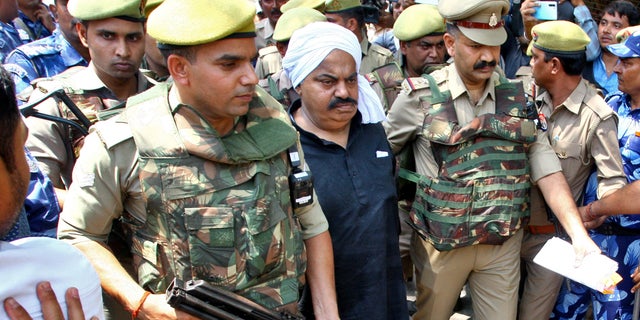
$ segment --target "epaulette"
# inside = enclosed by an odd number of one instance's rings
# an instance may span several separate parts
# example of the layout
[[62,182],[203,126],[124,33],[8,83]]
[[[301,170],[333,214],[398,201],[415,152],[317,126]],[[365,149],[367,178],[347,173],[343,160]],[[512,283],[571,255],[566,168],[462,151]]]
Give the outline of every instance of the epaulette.
[[87,67],[79,66],[69,68],[60,74],[47,78],[42,78],[36,79],[32,81],[32,87],[37,88],[42,92],[47,93],[56,90],[60,88],[64,88],[66,93],[80,94],[83,92],[75,90],[68,84],[67,80],[75,74],[80,71],[85,69]]
[[411,92],[416,91],[430,87],[429,83],[426,78],[420,77],[411,77],[404,80],[401,85],[402,89],[402,90],[405,94],[409,95]]
[[387,57],[392,56],[393,56],[393,53],[388,49],[376,44],[372,43],[371,44],[370,50],[371,50],[379,54]]
[[608,106],[606,102],[602,98],[595,90],[588,90],[590,89],[595,89],[587,87],[587,96],[584,102],[584,104],[598,116],[601,120],[605,120],[615,114],[612,108]]
[[279,52],[276,46],[268,46],[263,48],[258,51],[259,57],[261,58],[267,55],[277,53],[279,54]]
[[60,46],[48,43],[35,43],[31,43],[20,47],[15,50],[20,52],[26,56],[26,57],[31,58],[44,55],[56,54],[60,52],[61,48]]
[[98,122],[91,127],[90,132],[95,132],[108,150],[119,144],[129,139],[134,138],[130,127],[126,120],[126,113],[123,112],[114,118],[108,121],[102,121]]

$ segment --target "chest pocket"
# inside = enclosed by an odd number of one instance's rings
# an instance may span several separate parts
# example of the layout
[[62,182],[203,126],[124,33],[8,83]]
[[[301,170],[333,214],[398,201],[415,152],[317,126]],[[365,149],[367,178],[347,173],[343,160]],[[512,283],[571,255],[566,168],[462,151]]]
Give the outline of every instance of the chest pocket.
[[559,159],[563,160],[580,161],[582,160],[582,153],[581,155],[582,146],[579,142],[575,141],[559,140],[551,145]]

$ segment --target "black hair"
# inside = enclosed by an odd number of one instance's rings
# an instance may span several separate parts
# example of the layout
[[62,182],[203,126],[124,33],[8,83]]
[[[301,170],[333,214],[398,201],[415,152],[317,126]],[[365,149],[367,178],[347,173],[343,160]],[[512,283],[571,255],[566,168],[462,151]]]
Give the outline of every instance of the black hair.
[[171,54],[180,56],[184,58],[191,63],[194,63],[196,60],[196,50],[194,46],[186,46],[170,45],[162,44],[158,43],[158,47],[166,62],[166,61]]
[[624,0],[618,0],[612,2],[607,5],[603,11],[602,15],[608,13],[614,17],[617,12],[620,17],[626,16],[628,20],[630,26],[634,26],[640,24],[640,14],[634,4],[628,1]]
[[556,54],[544,51],[544,61],[549,62],[552,58],[556,57],[560,62],[563,68],[565,73],[572,76],[581,75],[587,61],[586,58],[586,52],[575,53],[569,54]]
[[7,169],[10,173],[16,169],[14,144],[13,143],[19,125],[21,120],[21,115],[18,109],[15,94],[15,86],[10,73],[0,66],[0,135],[1,139],[0,148],[0,158],[4,162]]
[[338,15],[345,21],[353,18],[357,20],[358,28],[363,28],[365,24],[365,14],[364,9],[362,6],[358,6],[356,7],[355,7],[343,10],[337,12],[333,12],[333,13]]

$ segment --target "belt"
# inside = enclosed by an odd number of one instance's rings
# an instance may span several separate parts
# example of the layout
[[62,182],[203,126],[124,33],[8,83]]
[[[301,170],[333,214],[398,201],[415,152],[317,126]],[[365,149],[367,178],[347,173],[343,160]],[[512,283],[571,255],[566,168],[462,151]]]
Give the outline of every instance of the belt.
[[537,225],[528,225],[528,229],[529,233],[534,234],[554,234],[556,233],[556,229],[554,225],[552,224],[548,224],[550,225],[535,226]]
[[593,230],[597,233],[604,235],[611,235],[632,236],[640,236],[640,229],[625,228],[613,223],[605,223]]

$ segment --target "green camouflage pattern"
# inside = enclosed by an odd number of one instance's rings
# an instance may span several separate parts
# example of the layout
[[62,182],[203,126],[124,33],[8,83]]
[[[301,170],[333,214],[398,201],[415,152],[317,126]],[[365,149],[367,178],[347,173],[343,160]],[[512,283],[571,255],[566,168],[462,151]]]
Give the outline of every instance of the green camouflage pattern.
[[386,114],[387,113],[401,90],[401,84],[404,79],[404,75],[401,68],[396,62],[393,62],[374,69],[369,73],[364,76],[372,86],[379,85],[382,92],[383,101],[382,102]]
[[430,83],[431,95],[421,97],[421,102],[427,113],[423,125],[423,135],[432,142],[432,148],[440,169],[437,177],[417,177],[418,186],[410,217],[414,228],[438,250],[447,250],[477,244],[501,244],[518,230],[529,216],[530,169],[526,152],[528,144],[534,142],[536,137],[535,124],[526,115],[524,92],[520,83],[510,83],[503,79],[496,89],[496,113],[479,116],[463,127],[459,126],[452,99],[448,91],[441,92],[430,75],[423,75]]
[[[126,113],[140,156],[140,179],[144,196],[147,202],[147,220],[143,223],[124,216],[132,232],[134,263],[140,285],[153,292],[164,292],[174,276],[182,280],[201,279],[209,283],[237,293],[271,309],[282,309],[295,313],[300,288],[304,281],[306,259],[299,221],[295,218],[290,202],[288,176],[291,170],[285,150],[297,141],[297,135],[281,106],[261,89],[251,104],[244,131],[220,138],[215,132],[192,108],[184,105],[177,107],[173,115],[167,102],[168,85],[161,84],[129,101]],[[271,139],[271,144],[265,147],[261,139]],[[261,150],[255,147],[262,143]]]

